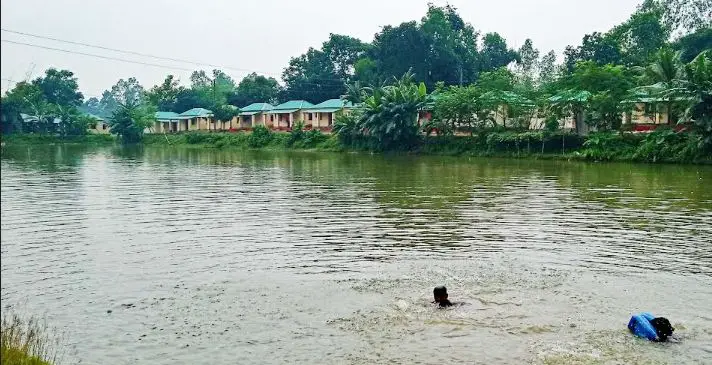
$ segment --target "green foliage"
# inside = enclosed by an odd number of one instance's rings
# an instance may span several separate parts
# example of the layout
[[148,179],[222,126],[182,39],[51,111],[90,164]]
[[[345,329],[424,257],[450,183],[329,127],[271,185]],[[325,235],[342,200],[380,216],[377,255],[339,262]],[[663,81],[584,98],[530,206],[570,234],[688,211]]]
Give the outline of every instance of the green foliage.
[[272,141],[274,137],[274,133],[267,128],[263,125],[258,125],[254,127],[248,138],[248,146],[251,148],[261,148],[266,146]]
[[591,61],[577,63],[573,72],[562,79],[560,85],[567,88],[576,89],[589,93],[591,97],[586,100],[579,98],[579,102],[586,102],[586,122],[600,130],[616,130],[620,128],[621,122],[621,113],[626,110],[627,106],[620,103],[627,97],[628,90],[634,86],[634,74],[625,66],[605,65],[601,66]]
[[303,140],[305,135],[304,128],[304,123],[301,121],[297,121],[294,125],[289,133],[289,138],[287,142],[287,146],[291,147],[292,146],[297,142]]
[[585,35],[582,40],[582,45],[577,47],[567,46],[565,52],[565,67],[571,73],[574,69],[576,63],[583,61],[591,61],[599,65],[612,64],[619,64],[623,62],[620,46],[613,37],[595,31],[594,33]]
[[109,115],[119,108],[119,105],[136,104],[143,102],[146,95],[145,91],[142,85],[138,82],[136,78],[132,77],[127,80],[121,79],[109,90],[105,90],[99,103],[102,113],[99,115]]
[[238,85],[236,90],[228,96],[228,103],[241,107],[249,105],[253,103],[264,102],[272,103],[276,102],[280,89],[278,82],[274,78],[270,77],[269,78],[252,72],[242,79]]
[[54,68],[50,68],[45,71],[44,77],[39,77],[32,81],[32,85],[36,86],[41,92],[47,103],[69,107],[77,107],[81,105],[83,100],[83,96],[79,89],[77,79],[71,71],[65,70],[58,70]]
[[[175,111],[175,105],[177,101],[178,95],[182,88],[180,87],[177,79],[172,75],[168,75],[160,85],[156,85],[147,92],[146,95],[150,103],[160,111]],[[181,110],[181,112],[190,109]]]
[[699,54],[706,50],[712,50],[712,27],[708,28],[703,28],[680,38],[673,45],[674,49],[680,52],[681,61],[686,63],[691,61]]
[[506,66],[513,62],[518,60],[519,56],[516,51],[508,48],[505,40],[497,32],[484,34],[482,49],[480,53],[480,70],[484,72],[496,70]]
[[213,117],[218,121],[222,121],[226,122],[231,120],[235,117],[239,115],[239,109],[231,105],[221,105],[217,104],[219,105],[215,105],[210,109],[213,113]]
[[435,98],[433,108],[433,117],[431,122],[423,126],[424,131],[429,132],[433,129],[437,129],[438,134],[452,134],[459,129],[469,130],[471,132],[483,128],[486,121],[482,118],[478,118],[482,110],[481,105],[478,101],[481,93],[478,88],[471,86],[465,87],[450,87],[439,92]]
[[352,147],[357,138],[360,133],[359,128],[359,122],[361,115],[359,111],[353,111],[349,113],[338,112],[335,117],[332,131],[338,138],[340,142],[343,146]]
[[492,71],[482,73],[477,82],[478,87],[485,91],[491,91],[495,90],[502,91],[508,91],[513,90],[515,79],[514,74],[505,67],[501,67]]
[[690,100],[687,105],[683,114],[682,121],[693,120],[692,130],[696,134],[697,148],[702,152],[712,154],[712,49],[700,54],[684,68],[685,75],[684,90],[671,90],[672,93],[687,96]]
[[304,124],[301,122],[297,122],[288,134],[288,138],[284,142],[284,146],[287,147],[302,149],[307,149],[314,148],[326,140],[327,138],[321,131],[314,129],[307,131],[304,130]]
[[117,109],[113,113],[109,124],[111,133],[117,135],[121,140],[123,144],[130,144],[140,142],[146,128],[150,127],[155,120],[155,109],[146,104],[141,104],[130,99],[126,104],[119,104]]
[[641,11],[661,11],[662,15],[662,21],[666,28],[678,34],[707,28],[712,28],[712,3],[708,0],[645,0],[641,7]]
[[59,360],[59,341],[43,322],[34,317],[27,319],[20,316],[14,313],[3,313],[0,323],[0,365],[51,365]]
[[328,99],[337,98],[344,93],[344,84],[351,81],[354,76],[353,72],[354,64],[365,55],[368,46],[356,38],[335,34],[330,34],[329,40],[323,43],[321,49],[310,48],[305,54],[290,60],[289,65],[284,71],[282,75],[286,85],[281,99],[307,100],[313,103],[318,103]]
[[282,93],[281,99],[286,100],[306,100],[313,103],[318,103],[324,100],[338,97],[344,93],[344,84],[340,79],[328,54],[320,50],[311,48],[304,54],[290,60],[289,65],[283,72],[282,77],[285,82],[286,86]]
[[[670,128],[659,128],[647,135],[637,148],[633,156],[634,160],[649,162],[692,162],[702,158],[705,156],[704,152],[700,147],[694,135],[676,132]],[[706,155],[708,159],[711,155]]]
[[601,161],[606,161],[614,159],[622,154],[626,155],[630,155],[633,151],[634,146],[630,142],[632,141],[624,139],[624,135],[604,132],[590,134],[583,144],[584,149],[580,153],[580,155],[589,160]]
[[663,11],[658,8],[651,8],[649,9],[640,9],[633,14],[627,21],[615,27],[608,32],[606,36],[614,40],[619,46],[621,52],[622,62],[629,65],[646,63],[651,59],[657,50],[664,46],[670,35],[670,30],[662,23]]
[[359,122],[359,128],[362,133],[376,139],[380,150],[405,150],[415,145],[419,138],[419,130],[417,124],[418,111],[424,106],[427,99],[427,94],[424,82],[418,85],[413,82],[413,74],[407,73],[393,85],[389,85],[385,87],[374,89],[365,100],[363,104],[363,113]]

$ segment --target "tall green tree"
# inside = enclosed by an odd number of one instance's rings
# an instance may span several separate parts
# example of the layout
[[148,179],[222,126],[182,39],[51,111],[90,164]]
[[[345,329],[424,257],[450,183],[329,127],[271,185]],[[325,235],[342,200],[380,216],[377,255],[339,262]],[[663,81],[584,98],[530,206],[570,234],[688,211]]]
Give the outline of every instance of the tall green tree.
[[496,32],[485,34],[482,44],[482,48],[480,52],[480,71],[483,72],[492,71],[508,65],[513,62],[517,61],[519,57],[516,51],[509,48],[504,38]]
[[581,90],[590,93],[591,97],[585,111],[587,124],[601,130],[619,130],[622,120],[621,116],[626,107],[620,103],[625,100],[629,91],[635,84],[635,75],[630,69],[622,65],[599,65],[592,61],[585,61],[577,64],[573,73],[567,76],[560,82],[559,87],[569,90]]
[[337,98],[344,93],[344,80],[341,78],[328,54],[320,50],[311,48],[304,54],[290,60],[289,65],[283,72],[282,77],[285,83],[285,87],[283,91],[282,98],[284,100],[294,99],[298,100],[302,99],[314,103],[318,103],[328,99]]
[[376,34],[374,40],[371,52],[372,59],[376,62],[379,73],[382,79],[389,79],[397,75],[402,75],[411,70],[414,74],[417,80],[425,81],[429,74],[429,68],[425,61],[429,55],[429,42],[425,35],[421,30],[416,21],[402,23],[395,27],[390,25],[383,27],[382,31]]
[[334,70],[338,77],[346,82],[350,82],[354,76],[355,68],[354,70],[355,63],[365,55],[370,46],[356,38],[344,35],[335,34],[331,33],[327,41],[323,43],[321,49],[327,56],[334,65]]
[[421,31],[424,35],[428,45],[428,56],[424,61],[428,69],[427,77],[423,75],[426,86],[433,88],[437,82],[442,82],[446,85],[468,84],[474,81],[478,72],[477,40],[479,35],[470,24],[464,22],[453,6],[449,5],[441,7],[430,4],[426,16],[422,18],[420,26]]
[[658,10],[662,12],[663,17],[663,21],[667,28],[676,34],[683,34],[706,28],[712,28],[712,1],[708,0],[645,0],[641,7],[642,11]]
[[142,140],[145,129],[150,127],[155,120],[155,109],[150,106],[135,99],[129,99],[124,103],[119,103],[113,112],[109,122],[111,133],[120,137],[123,144],[130,144],[139,142]]
[[625,22],[611,29],[605,36],[615,41],[619,46],[621,53],[622,61],[628,65],[636,65],[645,64],[649,62],[657,51],[666,44],[670,34],[669,28],[664,25],[662,20],[663,14],[657,7],[645,10],[641,9],[637,11]]
[[519,60],[517,64],[517,75],[520,83],[528,84],[526,86],[533,87],[539,68],[539,51],[535,48],[531,39],[526,39],[524,43],[518,51],[519,56]]
[[679,38],[673,45],[674,49],[680,52],[680,57],[682,62],[689,63],[699,54],[707,50],[712,50],[712,27],[708,28],[703,28]]
[[550,83],[555,79],[557,71],[556,62],[556,53],[552,50],[542,57],[540,62],[539,73],[539,80],[541,84],[545,84]]
[[54,68],[50,68],[45,71],[44,77],[39,77],[32,81],[32,84],[37,86],[42,92],[47,102],[58,105],[78,107],[82,104],[83,98],[82,93],[78,91],[78,82],[73,72],[66,70],[58,70]]
[[121,78],[116,84],[112,86],[111,90],[104,91],[100,103],[101,108],[108,114],[112,113],[122,104],[140,103],[145,97],[145,90],[135,77],[131,77],[125,80]]
[[174,111],[175,105],[177,101],[178,95],[182,89],[179,85],[178,79],[173,75],[168,75],[161,84],[153,86],[146,94],[147,97],[150,103],[156,107],[160,111]]
[[571,46],[567,46],[564,53],[565,57],[564,63],[568,72],[572,72],[577,62],[586,61],[592,61],[599,65],[612,64],[619,64],[623,63],[623,58],[620,45],[617,40],[609,35],[596,32],[583,36],[581,46],[575,47]]
[[262,102],[268,102],[272,103],[276,102],[280,91],[280,86],[274,78],[262,76],[255,73],[251,73],[242,79],[233,93],[228,96],[228,103],[236,106],[243,107],[253,103]]
[[[35,79],[31,83],[23,82],[19,83],[2,98],[2,113],[3,131],[18,131],[53,134],[61,136],[77,135],[86,133],[87,121],[77,108],[82,106],[83,96],[78,90],[78,82],[71,71],[51,68],[46,70],[44,75]],[[20,114],[26,114],[26,119],[22,119]]]

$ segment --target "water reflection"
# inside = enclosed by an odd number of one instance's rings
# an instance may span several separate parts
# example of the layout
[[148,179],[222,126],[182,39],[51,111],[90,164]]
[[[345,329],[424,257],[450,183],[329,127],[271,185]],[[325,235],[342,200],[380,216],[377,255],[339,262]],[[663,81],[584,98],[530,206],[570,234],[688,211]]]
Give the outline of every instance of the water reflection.
[[[472,346],[481,335],[473,326],[484,327],[489,337],[479,344],[484,361],[490,363],[531,363],[533,358],[526,346],[547,337],[588,339],[594,333],[616,338],[610,361],[627,362],[631,344],[619,341],[624,334],[608,328],[600,334],[600,323],[576,322],[586,336],[573,333],[566,318],[583,313],[596,313],[614,326],[642,303],[673,312],[682,320],[700,324],[691,336],[701,342],[709,338],[712,317],[705,305],[712,297],[707,284],[712,273],[712,191],[706,188],[712,178],[710,166],[663,166],[577,163],[546,161],[252,151],[225,151],[202,149],[47,146],[2,149],[2,301],[14,301],[30,293],[38,310],[53,312],[56,320],[71,327],[88,362],[99,363],[113,355],[128,359],[152,359],[154,363],[199,362],[204,351],[181,351],[189,336],[192,349],[221,347],[226,357],[217,363],[254,362],[256,357],[277,363],[308,359],[313,353],[331,353],[332,362],[414,362],[431,346],[452,346],[452,361],[471,359]],[[431,283],[454,283],[453,293],[473,305],[459,311],[433,313],[419,293],[427,294]],[[691,340],[687,359],[703,356],[705,348]],[[334,307],[314,300],[314,292],[334,300]],[[665,353],[655,353],[653,360],[670,360]],[[363,353],[378,348],[382,357]],[[114,317],[106,317],[107,307],[114,310]]]

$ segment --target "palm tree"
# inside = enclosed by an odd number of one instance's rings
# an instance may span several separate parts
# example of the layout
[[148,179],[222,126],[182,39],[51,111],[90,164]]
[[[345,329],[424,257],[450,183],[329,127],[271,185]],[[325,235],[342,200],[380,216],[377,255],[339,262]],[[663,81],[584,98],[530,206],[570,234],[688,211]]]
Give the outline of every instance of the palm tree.
[[680,59],[680,53],[664,47],[657,52],[654,62],[645,68],[644,75],[650,84],[641,88],[636,89],[637,92],[641,92],[653,95],[656,94],[663,97],[666,105],[666,110],[668,117],[668,122],[672,121],[672,104],[674,97],[670,91],[680,88],[685,76],[685,68]]

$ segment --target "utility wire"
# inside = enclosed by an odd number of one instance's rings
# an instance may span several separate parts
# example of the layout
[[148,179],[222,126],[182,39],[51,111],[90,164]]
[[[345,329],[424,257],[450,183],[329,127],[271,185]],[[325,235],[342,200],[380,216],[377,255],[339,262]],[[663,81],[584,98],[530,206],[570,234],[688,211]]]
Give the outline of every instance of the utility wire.
[[[242,72],[253,72],[266,75],[281,77],[279,74],[261,71],[222,65],[218,65],[195,61],[149,54],[129,50],[125,50],[97,45],[74,41],[67,40],[51,37],[28,33],[2,28],[0,28],[1,31],[19,35],[54,41],[64,43],[100,49],[106,50],[114,52],[122,53],[170,61],[190,64],[200,66],[208,66],[217,69],[224,69]],[[314,80],[329,81],[333,81],[344,82],[340,79],[316,79]]]
[[[195,71],[191,69],[180,67],[169,66],[158,64],[113,57],[94,54],[58,48],[51,47],[35,44],[27,43],[4,39],[0,39],[0,41],[12,44],[27,46],[73,54],[123,62],[143,65],[174,70]],[[324,83],[301,82],[300,85],[326,86]],[[343,83],[343,80],[331,79],[320,79],[335,82]]]
[[13,44],[27,46],[56,51],[72,54],[76,54],[86,56],[104,59],[118,61],[127,63],[131,63],[154,67],[165,68],[188,71],[193,71],[190,69],[186,68],[169,66],[125,59],[82,52],[58,48],[51,47],[28,43],[14,41],[12,40],[0,39],[0,41]]

